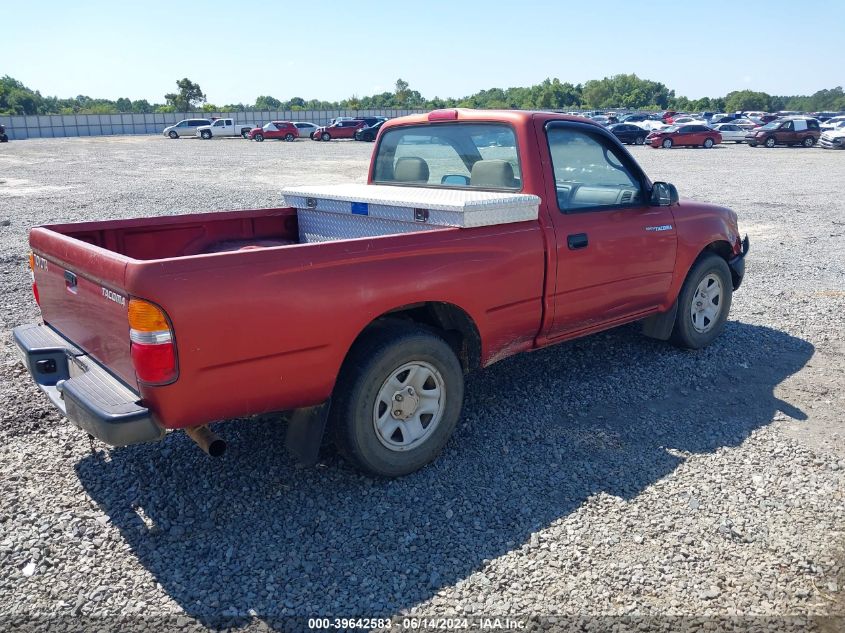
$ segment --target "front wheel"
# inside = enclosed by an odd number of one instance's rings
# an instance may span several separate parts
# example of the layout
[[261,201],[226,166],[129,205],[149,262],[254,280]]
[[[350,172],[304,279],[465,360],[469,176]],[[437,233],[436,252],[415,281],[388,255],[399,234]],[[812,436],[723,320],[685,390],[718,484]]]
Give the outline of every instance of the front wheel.
[[177,139],[178,138],[178,134],[176,131],[172,130],[168,133],[169,138],[173,139]]
[[255,141],[259,142],[263,142],[264,138],[262,134],[255,134],[253,137]]
[[704,140],[703,146],[704,148],[709,149],[713,147],[714,143],[713,139],[709,138],[708,138]]
[[672,140],[667,138],[668,139],[664,139],[662,143],[662,147],[665,149],[669,149],[673,146],[673,142]]
[[677,314],[670,341],[676,346],[691,349],[697,349],[705,347],[718,337],[722,330],[730,309],[732,297],[732,278],[727,264],[722,257],[711,253],[700,258],[690,271],[679,294]]
[[388,323],[376,326],[356,343],[345,362],[333,396],[330,421],[339,452],[353,464],[362,470],[378,476],[397,477],[412,473],[435,459],[447,442],[459,419],[463,400],[464,384],[462,368],[453,350],[445,340],[432,331],[414,325]]
[[210,131],[206,130],[205,130],[201,132],[201,138],[207,140],[211,139],[212,135]]
[[329,133],[327,132],[323,132],[320,137],[322,141],[330,141],[331,139],[331,137]]
[[815,143],[815,139],[812,137],[807,137],[803,140],[802,145],[806,148],[808,148],[812,147]]
[[765,147],[770,148],[774,148],[776,144],[776,141],[774,137],[770,137],[766,139],[765,143]]

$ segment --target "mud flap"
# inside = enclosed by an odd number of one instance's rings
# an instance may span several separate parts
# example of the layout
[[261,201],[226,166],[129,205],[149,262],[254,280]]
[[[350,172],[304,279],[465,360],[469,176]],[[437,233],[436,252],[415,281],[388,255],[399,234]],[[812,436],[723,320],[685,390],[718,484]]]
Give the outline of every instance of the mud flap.
[[320,405],[298,409],[290,415],[286,435],[286,449],[299,465],[306,466],[313,466],[317,463],[330,407],[330,400]]
[[677,299],[668,311],[650,316],[642,321],[642,333],[647,337],[662,340],[668,340],[672,333],[676,318],[678,307]]

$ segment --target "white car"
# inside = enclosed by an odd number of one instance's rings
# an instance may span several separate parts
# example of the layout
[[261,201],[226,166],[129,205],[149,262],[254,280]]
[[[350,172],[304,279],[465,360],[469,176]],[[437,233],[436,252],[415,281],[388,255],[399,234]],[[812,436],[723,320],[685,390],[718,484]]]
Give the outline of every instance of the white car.
[[825,131],[820,138],[818,144],[822,149],[845,149],[845,122],[843,122],[837,129]]
[[755,129],[761,125],[759,124],[749,118],[737,118],[730,122],[731,124],[736,125],[746,131]]
[[306,122],[294,121],[293,124],[299,131],[300,138],[310,138],[312,133],[320,126],[310,122]]
[[722,136],[722,142],[728,142],[741,143],[745,142],[746,130],[734,123],[725,123],[712,126],[712,129],[717,130]]
[[699,125],[708,125],[707,121],[695,118],[694,117],[682,116],[683,117],[673,118],[673,125],[682,125],[686,124]]
[[248,134],[255,126],[251,124],[236,124],[232,118],[222,118],[214,120],[210,125],[201,126],[196,129],[195,135],[203,139],[210,139],[213,137],[230,137],[239,136],[246,138]]
[[830,119],[820,124],[820,128],[822,132],[826,131],[830,131],[838,129],[845,123],[845,116],[838,116]]
[[195,136],[198,127],[210,125],[212,122],[208,119],[186,119],[163,129],[163,135],[173,139],[179,138],[181,136]]
[[670,127],[670,125],[661,120],[655,120],[649,119],[644,121],[634,122],[633,124],[638,126],[648,131],[658,131],[668,127]]

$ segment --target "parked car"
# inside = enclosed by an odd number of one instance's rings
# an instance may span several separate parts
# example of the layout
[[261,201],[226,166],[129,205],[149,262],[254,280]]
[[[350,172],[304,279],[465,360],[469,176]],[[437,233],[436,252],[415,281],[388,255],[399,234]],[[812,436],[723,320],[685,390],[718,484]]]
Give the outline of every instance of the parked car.
[[179,138],[181,136],[187,136],[191,137],[196,136],[197,129],[202,126],[208,126],[213,122],[209,119],[185,119],[171,126],[164,128],[163,135],[173,139]]
[[736,125],[745,130],[752,130],[757,128],[761,126],[762,124],[753,120],[749,118],[736,118],[729,122],[731,124]]
[[641,127],[637,125],[625,123],[611,125],[607,128],[623,143],[640,145],[644,144],[648,133]]
[[299,132],[296,126],[292,122],[284,121],[272,121],[261,127],[257,127],[250,130],[247,136],[248,139],[260,142],[266,139],[278,139],[288,141],[293,141],[299,137]]
[[707,125],[706,121],[697,117],[689,116],[681,116],[679,117],[673,118],[672,125],[694,124],[703,125]]
[[845,149],[845,121],[838,129],[825,131],[821,136],[818,142],[819,146],[825,149]]
[[[722,206],[680,200],[673,184],[652,181],[613,135],[598,125],[550,112],[439,110],[392,120],[382,128],[365,184],[324,185],[285,191],[286,207],[38,226],[30,231],[32,289],[44,322],[16,327],[12,336],[33,379],[73,424],[112,446],[161,440],[168,431],[183,430],[209,453],[220,454],[226,445],[205,425],[215,421],[288,410],[287,446],[300,462],[315,463],[326,430],[348,462],[367,472],[388,477],[407,475],[434,460],[461,419],[466,374],[518,354],[641,320],[645,335],[688,349],[701,349],[717,339],[727,322],[733,292],[742,285],[749,242],[740,235],[736,212]],[[513,137],[512,148],[488,158],[472,139],[491,130]],[[409,137],[445,138],[447,142],[407,144]],[[530,420],[514,420],[523,435],[534,430]],[[456,459],[472,459],[472,451],[455,451]]]
[[387,120],[385,117],[356,117],[351,120],[359,121],[363,121],[366,127],[370,127],[375,125],[380,122]]
[[0,124],[0,142],[4,143],[9,141],[8,136],[4,125]]
[[376,123],[368,127],[359,128],[354,134],[354,139],[360,141],[366,141],[370,142],[374,141],[379,131],[385,122],[385,120],[380,120]]
[[297,128],[300,138],[306,138],[304,137],[312,138],[312,134],[319,126],[311,122],[304,122],[296,121],[292,123]]
[[712,126],[713,129],[720,133],[723,142],[745,143],[747,131],[734,123],[723,123]]
[[845,116],[836,116],[830,118],[825,121],[820,123],[820,129],[822,132],[835,129],[841,126],[845,121]]
[[634,113],[622,117],[620,120],[620,123],[634,123],[641,122],[649,120],[651,115],[646,113]]
[[752,148],[761,145],[770,148],[780,145],[801,145],[805,147],[812,147],[819,139],[821,135],[819,121],[802,117],[790,117],[773,121],[746,134],[746,141]]
[[700,146],[708,149],[721,142],[722,138],[719,132],[701,124],[688,124],[684,125],[674,125],[663,130],[651,132],[646,139],[653,148],[663,148],[668,149],[674,146]]
[[215,120],[209,125],[197,127],[195,134],[201,138],[207,140],[216,137],[228,137],[241,136],[246,139],[248,134],[255,126],[252,124],[237,124],[232,118],[220,118]]
[[335,139],[353,139],[356,131],[364,127],[365,125],[364,121],[358,120],[340,120],[333,124],[325,127],[320,127],[312,134],[311,139],[318,141],[329,141]]

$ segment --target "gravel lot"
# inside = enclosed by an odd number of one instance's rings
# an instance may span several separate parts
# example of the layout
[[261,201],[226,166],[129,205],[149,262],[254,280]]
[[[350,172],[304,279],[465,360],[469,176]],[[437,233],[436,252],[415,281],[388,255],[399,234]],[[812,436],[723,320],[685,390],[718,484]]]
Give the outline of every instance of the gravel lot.
[[[109,627],[119,615],[122,628],[197,628],[224,626],[304,631],[306,623],[285,616],[390,617],[406,613],[460,616],[632,616],[581,622],[585,630],[637,624],[676,631],[691,618],[733,618],[739,629],[806,630],[838,624],[808,618],[845,613],[845,429],[841,424],[845,401],[845,152],[724,146],[706,150],[631,148],[652,179],[674,182],[683,195],[735,208],[752,244],[745,284],[737,294],[726,333],[706,351],[690,353],[641,337],[634,325],[509,360],[469,377],[463,421],[439,462],[396,482],[360,476],[332,453],[315,469],[296,469],[283,450],[282,426],[268,419],[218,425],[231,450],[218,461],[208,458],[180,432],[155,445],[92,451],[87,437],[54,412],[12,353],[9,329],[37,319],[26,267],[26,229],[49,222],[275,206],[282,185],[365,180],[371,143],[271,142],[118,137],[13,142],[0,148],[0,519],[0,628],[50,618],[62,628]],[[537,620],[529,626],[554,629],[568,620]]]

